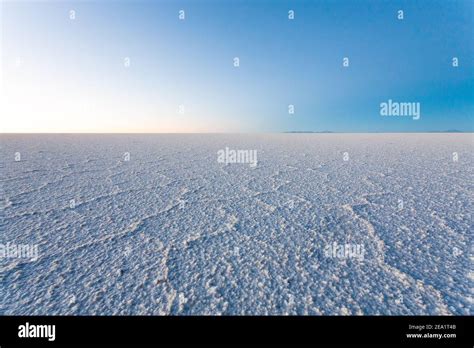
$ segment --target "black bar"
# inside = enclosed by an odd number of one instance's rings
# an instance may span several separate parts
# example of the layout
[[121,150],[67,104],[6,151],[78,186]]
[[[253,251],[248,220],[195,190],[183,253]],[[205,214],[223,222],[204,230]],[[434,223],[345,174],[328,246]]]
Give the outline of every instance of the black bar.
[[[0,320],[0,344],[2,348],[17,345],[25,345],[114,344],[139,345],[150,344],[168,345],[235,344],[271,344],[298,345],[307,344],[344,345],[371,344],[376,345],[385,344],[392,345],[407,344],[413,346],[462,346],[471,347],[474,340],[472,332],[474,327],[473,317],[431,316],[407,317],[396,316],[324,317],[191,317],[93,316],[2,316]],[[55,325],[55,339],[52,343],[46,338],[18,338],[19,326],[28,323],[38,325]],[[407,334],[455,334],[456,338],[407,338]]]

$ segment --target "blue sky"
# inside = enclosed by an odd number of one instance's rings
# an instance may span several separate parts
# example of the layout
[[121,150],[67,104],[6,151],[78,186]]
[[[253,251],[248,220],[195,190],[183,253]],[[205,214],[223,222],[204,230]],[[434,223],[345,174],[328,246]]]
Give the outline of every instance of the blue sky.
[[[279,132],[283,131],[408,132],[456,129],[466,131],[474,131],[474,3],[470,1],[332,1],[195,0],[191,1],[7,1],[2,3],[1,21],[2,95],[1,106],[3,132]],[[381,117],[379,104],[388,100],[420,103],[421,116],[418,121],[408,117]],[[288,10],[295,10],[295,20],[288,20]],[[233,57],[240,57],[240,67],[233,67]],[[342,67],[343,57],[349,57],[349,68]],[[459,67],[452,67],[452,57],[458,57]],[[185,21],[178,19],[180,9],[185,10]],[[404,10],[404,20],[397,19],[398,10]],[[289,104],[295,105],[295,114],[288,114]],[[70,19],[70,10],[75,10],[75,20]],[[131,65],[125,68],[124,59],[128,57]],[[181,104],[185,113],[178,112]]]

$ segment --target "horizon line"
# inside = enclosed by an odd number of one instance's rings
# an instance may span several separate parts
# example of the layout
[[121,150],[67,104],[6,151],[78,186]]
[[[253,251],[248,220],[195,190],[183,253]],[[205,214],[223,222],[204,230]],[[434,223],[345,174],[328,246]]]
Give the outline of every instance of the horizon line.
[[137,135],[141,134],[148,135],[161,134],[165,135],[167,134],[174,135],[207,134],[274,134],[416,134],[447,133],[451,134],[462,133],[474,133],[474,130],[472,131],[446,130],[448,131],[353,131],[355,132],[347,131],[292,131],[270,132],[0,132],[0,135],[70,135],[74,134],[83,135],[91,134],[104,135]]

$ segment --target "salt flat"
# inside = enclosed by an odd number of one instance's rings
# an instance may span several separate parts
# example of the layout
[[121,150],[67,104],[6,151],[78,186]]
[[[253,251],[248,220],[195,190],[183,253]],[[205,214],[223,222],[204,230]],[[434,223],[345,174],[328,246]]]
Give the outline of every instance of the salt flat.
[[[473,282],[472,264],[474,161],[472,134],[391,134],[137,135],[3,135],[1,139],[1,205],[0,243],[38,245],[38,259],[0,257],[0,314],[32,315],[49,314],[298,314],[322,315],[375,314],[403,315],[414,314],[473,314],[472,286]],[[255,167],[242,163],[223,164],[217,160],[218,152],[226,148],[256,150],[259,162]],[[334,244],[363,247],[363,257],[329,255],[324,251]]]

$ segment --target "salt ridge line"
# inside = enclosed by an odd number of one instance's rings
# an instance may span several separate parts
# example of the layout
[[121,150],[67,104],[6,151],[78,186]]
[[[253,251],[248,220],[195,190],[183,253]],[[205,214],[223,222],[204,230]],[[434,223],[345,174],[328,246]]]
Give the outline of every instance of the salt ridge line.
[[[343,208],[365,225],[367,230],[377,245],[378,252],[376,254],[379,265],[400,280],[405,287],[416,286],[420,288],[424,292],[428,292],[428,288],[435,292],[441,306],[438,315],[449,315],[450,312],[447,306],[444,302],[441,292],[432,286],[424,283],[424,282],[414,278],[395,267],[385,262],[384,254],[386,249],[385,243],[377,234],[373,225],[367,220],[355,212],[350,204],[344,204]],[[365,198],[361,198],[365,201],[364,204],[371,205]]]

